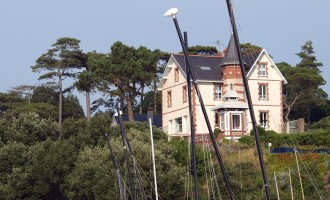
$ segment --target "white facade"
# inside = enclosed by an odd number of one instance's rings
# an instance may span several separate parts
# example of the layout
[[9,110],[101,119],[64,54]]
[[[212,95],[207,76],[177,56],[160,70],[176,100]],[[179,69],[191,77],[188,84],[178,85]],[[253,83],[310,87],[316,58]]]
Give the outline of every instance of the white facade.
[[[224,137],[238,138],[243,135],[249,134],[252,127],[250,116],[245,97],[245,91],[241,79],[237,78],[232,78],[232,73],[241,73],[230,66],[223,72],[229,74],[219,75],[219,80],[215,81],[203,80],[198,80],[198,84],[205,106],[212,129],[217,128],[221,129]],[[247,74],[250,91],[256,119],[258,125],[262,125],[266,130],[272,130],[281,133],[283,126],[283,116],[282,85],[287,82],[265,50],[262,50]],[[182,66],[179,65],[174,56],[171,56],[163,75],[158,90],[162,92],[162,106],[163,128],[169,137],[184,136],[190,136],[190,123],[188,106],[188,102],[184,93],[187,89],[186,75]],[[195,91],[193,90],[191,95],[192,99],[193,114],[193,118],[195,125],[196,134],[209,134],[198,99]],[[238,97],[230,100],[234,102],[225,103],[225,97],[230,90],[234,90]],[[225,104],[231,107],[230,103],[239,104],[231,108],[221,108]]]

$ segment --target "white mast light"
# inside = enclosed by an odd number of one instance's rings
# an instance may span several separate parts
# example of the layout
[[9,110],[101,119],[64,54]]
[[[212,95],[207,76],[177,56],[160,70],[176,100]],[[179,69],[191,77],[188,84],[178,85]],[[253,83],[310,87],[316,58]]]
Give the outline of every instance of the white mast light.
[[176,8],[173,8],[169,9],[169,10],[165,12],[164,16],[170,17],[168,16],[176,17],[174,16],[178,13],[178,9]]

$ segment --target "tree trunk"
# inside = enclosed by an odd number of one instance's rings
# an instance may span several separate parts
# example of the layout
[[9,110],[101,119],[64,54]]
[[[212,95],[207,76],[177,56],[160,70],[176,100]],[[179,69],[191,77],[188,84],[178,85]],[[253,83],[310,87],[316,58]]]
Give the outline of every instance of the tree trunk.
[[134,122],[135,120],[134,119],[133,112],[132,101],[131,100],[127,100],[128,115],[129,122]]
[[62,91],[62,73],[60,69],[58,69],[59,77],[59,127],[61,130],[62,124],[62,94],[63,96]]
[[88,90],[86,93],[86,112],[87,122],[89,122],[91,118],[90,107],[90,93]]
[[143,110],[142,106],[143,108],[144,94],[144,88],[142,85],[141,91],[140,106],[139,110],[139,114],[142,114]]
[[154,81],[154,86],[153,90],[154,94],[153,94],[154,108],[154,112],[158,114],[157,111],[157,93],[156,95],[157,88],[156,81]]
[[287,109],[287,114],[286,112],[285,118],[286,122],[289,122],[289,115],[291,111],[291,107],[294,105],[297,100],[302,94],[298,94],[294,99],[290,105],[286,102],[286,98],[284,95],[283,100],[283,102],[285,106],[283,109],[283,113],[284,113],[284,109]]

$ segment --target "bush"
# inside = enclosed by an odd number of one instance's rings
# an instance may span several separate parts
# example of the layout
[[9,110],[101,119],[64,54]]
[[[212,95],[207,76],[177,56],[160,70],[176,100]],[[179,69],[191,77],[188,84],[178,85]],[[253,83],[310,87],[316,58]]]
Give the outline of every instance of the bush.
[[316,122],[311,125],[311,129],[329,129],[330,127],[330,116],[327,117],[322,119],[317,122]]

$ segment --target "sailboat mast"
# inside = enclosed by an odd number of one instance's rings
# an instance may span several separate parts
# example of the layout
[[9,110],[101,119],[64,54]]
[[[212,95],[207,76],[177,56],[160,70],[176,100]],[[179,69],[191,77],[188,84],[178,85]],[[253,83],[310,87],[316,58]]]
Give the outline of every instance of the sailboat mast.
[[[198,199],[198,183],[197,168],[196,157],[195,138],[195,133],[193,116],[192,107],[191,88],[190,71],[188,66],[187,68],[187,64],[188,62],[186,57],[185,61],[186,65],[187,83],[189,109],[190,125],[191,137],[192,155],[193,164],[194,174],[194,185],[195,199]],[[185,46],[187,50],[188,48],[188,39],[187,32],[184,32],[184,36]]]
[[109,139],[109,135],[107,134],[105,134],[106,139],[110,152],[111,161],[112,161],[114,168],[117,182],[120,195],[120,199],[122,200],[126,199],[124,198],[124,194],[121,182],[120,174],[116,164],[116,162],[114,158],[114,154],[113,154],[111,145]]
[[[122,135],[123,145],[124,145],[124,149],[127,153],[127,146],[131,157],[133,161],[133,165],[135,174],[137,175],[138,183],[140,191],[142,194],[143,199],[146,199],[146,195],[144,190],[143,187],[139,170],[138,169],[136,161],[134,156],[133,155],[132,151],[125,129],[123,125],[123,121],[121,116],[118,104],[117,105],[117,110],[119,122],[120,127]],[[133,193],[133,198],[136,199],[136,197],[133,186],[132,179],[130,179],[131,188]],[[130,172],[130,166],[127,164],[128,171]],[[128,163],[128,160],[127,161]]]
[[228,177],[225,171],[224,164],[222,160],[221,155],[215,140],[211,126],[205,107],[201,94],[201,93],[197,84],[196,78],[194,74],[191,66],[191,62],[188,55],[188,51],[184,42],[180,28],[176,17],[177,9],[171,9],[165,13],[165,16],[172,16],[177,32],[181,45],[182,48],[187,62],[186,65],[189,69],[191,73],[192,82],[194,86],[198,99],[200,103],[203,115],[205,120],[214,149],[220,166],[223,177],[230,200],[234,199],[233,193],[230,185]]
[[154,147],[153,136],[152,123],[152,119],[150,116],[149,118],[148,121],[149,119],[150,133],[151,146],[152,154],[152,158],[153,168],[154,178],[155,192],[155,196],[156,200],[158,200],[158,193],[157,180],[156,171],[155,158]]
[[264,161],[263,160],[261,147],[259,139],[259,133],[257,127],[256,120],[252,103],[252,101],[245,70],[242,55],[236,26],[233,12],[232,1],[230,0],[226,0],[230,19],[232,28],[238,56],[242,74],[244,86],[248,103],[250,115],[251,117],[254,133],[255,140],[256,144],[260,167],[262,172],[263,182],[265,190],[267,200],[270,200],[270,196],[269,185],[267,178]]

